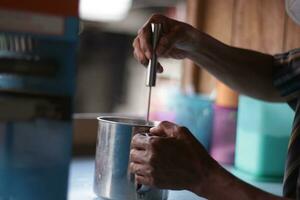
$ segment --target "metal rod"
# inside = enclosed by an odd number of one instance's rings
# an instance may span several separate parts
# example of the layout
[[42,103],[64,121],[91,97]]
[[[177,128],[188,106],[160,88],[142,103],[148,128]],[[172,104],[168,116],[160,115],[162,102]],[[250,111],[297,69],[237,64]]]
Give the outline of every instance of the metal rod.
[[147,107],[147,111],[146,122],[149,123],[150,108],[151,100],[151,93],[152,87],[156,85],[156,78],[157,64],[157,60],[156,49],[159,39],[162,26],[161,24],[151,23],[152,39],[152,56],[149,62],[147,70],[146,82],[146,86],[150,87],[149,88],[148,101]]
[[149,120],[150,111],[151,97],[151,93],[152,87],[149,87],[148,99],[147,110],[146,121],[148,124]]
[[157,61],[156,48],[158,43],[161,30],[161,24],[156,24],[152,23],[151,25],[152,35],[152,56],[149,62],[147,69],[146,86],[151,87],[151,86],[155,86],[156,82]]

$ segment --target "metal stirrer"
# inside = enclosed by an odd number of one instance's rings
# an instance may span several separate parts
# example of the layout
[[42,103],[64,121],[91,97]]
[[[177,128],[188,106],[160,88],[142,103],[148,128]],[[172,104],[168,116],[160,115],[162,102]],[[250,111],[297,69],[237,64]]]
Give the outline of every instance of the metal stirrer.
[[152,86],[153,88],[156,84],[156,78],[157,64],[157,60],[156,49],[158,42],[161,30],[162,25],[160,24],[155,23],[151,23],[152,39],[152,56],[150,60],[147,68],[146,85],[148,87],[149,87],[148,101],[147,114],[146,121],[149,122],[149,117],[151,98],[151,94]]

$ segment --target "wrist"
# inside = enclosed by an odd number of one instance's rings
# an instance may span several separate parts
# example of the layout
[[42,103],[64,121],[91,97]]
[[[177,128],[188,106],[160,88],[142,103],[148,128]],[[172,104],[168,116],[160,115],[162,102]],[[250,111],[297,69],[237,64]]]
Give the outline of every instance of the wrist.
[[190,190],[196,194],[200,196],[204,197],[208,199],[213,199],[213,198],[218,191],[223,191],[225,186],[224,182],[228,182],[228,176],[225,174],[229,173],[223,168],[215,161],[213,159],[213,161],[207,168],[206,172],[203,172],[203,167],[199,168],[202,171],[199,173],[203,174],[194,185]]
[[199,50],[200,48],[201,50],[200,44],[201,46],[201,31],[191,26],[188,27],[190,28],[187,28],[185,36],[186,36],[186,46],[185,50],[187,53],[187,57],[189,57]]
[[207,34],[197,29],[195,29],[195,30],[189,33],[190,43],[189,41],[190,47],[187,51],[187,58],[203,66],[207,66],[206,65],[210,66],[212,61],[216,60],[220,60],[222,58],[227,57],[227,52],[231,49],[228,49],[229,46],[219,41]]
[[183,52],[185,58],[190,58],[199,48],[199,37],[201,32],[192,26],[188,24],[186,24],[182,27],[181,28],[181,33],[180,37],[177,37],[177,40],[175,44],[175,47]]
[[204,33],[199,30],[192,27],[191,28],[192,30],[186,32],[187,38],[188,48],[186,48],[186,50],[187,58],[193,60],[198,57],[201,56],[209,54],[210,49],[211,47],[210,42],[210,38]]

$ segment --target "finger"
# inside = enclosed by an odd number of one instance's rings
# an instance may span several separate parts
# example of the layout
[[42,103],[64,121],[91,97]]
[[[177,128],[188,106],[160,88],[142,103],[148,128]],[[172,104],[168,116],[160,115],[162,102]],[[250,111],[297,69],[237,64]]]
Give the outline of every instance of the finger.
[[137,37],[133,40],[132,45],[132,47],[135,48],[137,47],[138,37]]
[[169,23],[174,20],[171,19],[163,15],[159,14],[153,14],[149,19],[138,32],[138,34],[141,40],[141,47],[144,51],[147,58],[150,59],[152,54],[152,48],[153,50],[152,43],[152,36],[151,23],[158,23],[162,25],[162,29],[161,34],[166,33],[169,31]]
[[[136,38],[133,43],[134,51],[134,57],[141,63],[145,66],[147,66],[149,62],[149,61],[145,55],[144,56],[143,52],[140,47],[139,40],[140,39]],[[157,71],[158,73],[162,73],[164,71],[162,66],[158,61],[157,66]]]
[[139,34],[139,40],[140,46],[147,59],[150,59],[152,55],[152,51],[151,36],[151,30],[148,30],[148,28],[146,29],[142,29],[140,33]]
[[135,178],[136,183],[149,186],[153,186],[153,182],[152,184],[153,181],[150,180],[152,180],[151,177],[147,176],[144,176],[136,175]]
[[131,162],[129,168],[130,172],[137,175],[143,175],[142,173],[143,169],[142,171],[143,165],[137,163]]
[[153,171],[151,166],[143,164],[131,162],[129,168],[130,172],[136,175],[141,176],[151,176],[151,174]]
[[162,28],[166,27],[168,26],[165,26],[168,20],[169,20],[171,19],[163,15],[159,14],[153,14],[142,27],[139,31],[143,29],[144,28],[149,27],[151,32],[151,23],[158,23],[162,24]]
[[143,27],[138,30],[138,35],[140,43],[140,46],[144,53],[147,58],[150,59],[152,55],[152,45],[151,40],[152,42],[152,38],[151,21],[150,23],[148,19],[148,22],[145,23]]
[[146,66],[148,64],[148,60],[144,54],[140,46],[139,40],[138,36],[134,41],[133,43],[134,51],[134,55],[137,60],[142,64]]
[[149,61],[148,60],[143,52],[143,51],[140,46],[139,38],[136,38],[133,43],[134,51],[134,55],[137,60],[142,64],[146,66],[147,65]]
[[150,129],[150,133],[154,135],[163,136],[171,137],[175,137],[178,131],[179,126],[171,122],[165,121],[162,122],[157,126]]
[[149,169],[148,171],[147,166],[142,164],[131,162],[129,168],[130,172],[137,175],[141,176],[145,176],[149,174]]
[[147,157],[146,155],[146,151],[144,150],[131,149],[130,154],[130,162],[138,163],[143,164],[147,162],[146,157]]
[[139,52],[135,50],[134,52],[134,56],[138,61],[140,63],[144,66],[146,67],[147,66],[149,61],[148,60],[145,55],[141,52]]
[[160,14],[153,14],[150,18],[147,23],[149,24],[154,23],[158,23],[162,24],[162,32],[165,33],[169,31],[169,23],[172,21],[176,21],[172,19]]
[[131,147],[131,148],[141,150],[145,150],[147,149],[148,141],[149,140],[148,137],[150,137],[142,134],[137,134],[132,138]]

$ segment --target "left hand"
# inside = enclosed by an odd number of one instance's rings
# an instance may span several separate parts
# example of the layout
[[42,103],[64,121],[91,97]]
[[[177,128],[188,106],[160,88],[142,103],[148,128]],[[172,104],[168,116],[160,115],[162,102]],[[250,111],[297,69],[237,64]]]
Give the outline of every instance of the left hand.
[[197,189],[199,194],[199,187],[204,191],[208,181],[209,175],[217,164],[209,155],[205,149],[190,132],[188,129],[169,122],[162,122],[156,127],[150,129],[150,136],[138,134],[133,137],[132,144],[132,149],[130,153],[130,169],[132,173],[135,173],[137,183],[160,188],[178,190],[185,189],[193,191]]

